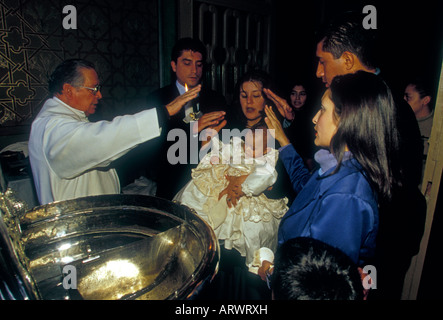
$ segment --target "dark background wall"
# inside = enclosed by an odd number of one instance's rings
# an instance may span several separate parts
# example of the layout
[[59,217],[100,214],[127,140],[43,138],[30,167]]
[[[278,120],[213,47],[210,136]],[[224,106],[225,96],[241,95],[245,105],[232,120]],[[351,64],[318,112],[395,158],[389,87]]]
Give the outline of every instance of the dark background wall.
[[312,0],[314,1],[275,1],[276,63],[274,77],[284,83],[297,75],[303,75],[314,78],[315,83],[320,84],[315,78],[315,72],[317,65],[315,54],[316,45],[315,40],[315,34],[323,22],[342,12],[354,10],[361,12],[363,7],[369,3],[377,8],[377,30],[380,40],[378,51],[381,61],[379,68],[394,90],[403,90],[405,84],[402,82],[413,73],[421,73],[432,78],[436,88],[440,73],[443,49],[443,3],[439,1],[430,1],[426,0],[417,2],[379,1],[344,0],[340,1]]
[[[88,59],[96,63],[103,86],[103,98],[99,109],[101,116],[105,118],[117,113],[124,113],[125,105],[142,102],[146,94],[171,80],[168,73],[170,49],[177,34],[178,7],[176,0],[107,0],[77,1],[35,0],[5,0],[0,3],[0,135],[8,135],[11,130],[26,131],[47,96],[46,84],[48,76],[56,65],[65,59],[77,57]],[[395,3],[377,0],[369,2],[377,8],[377,27],[382,40],[379,48],[382,56],[381,69],[384,75],[396,89],[402,90],[402,80],[413,72],[420,71],[436,81],[440,71],[443,33],[442,2],[425,0],[418,3]],[[322,90],[322,85],[315,77],[316,62],[315,53],[315,34],[322,23],[340,12],[351,10],[361,11],[368,2],[356,0],[335,0],[289,1],[269,1],[273,6],[273,34],[270,45],[272,49],[269,70],[281,88],[294,77],[301,75],[309,78]],[[76,5],[78,30],[65,30],[62,26],[63,15],[62,10],[66,4]],[[215,3],[230,3],[230,1],[207,1]]]
[[[101,105],[111,110],[119,106],[138,102],[145,92],[159,86],[158,13],[157,1],[140,1],[130,0],[122,1],[78,0],[74,1],[42,0],[7,0],[0,3],[0,127],[10,127],[28,126],[41,107],[47,95],[47,80],[56,65],[66,58],[84,58],[95,63],[103,85]],[[63,7],[68,4],[74,5],[77,10],[77,29],[63,29],[62,20],[68,15],[63,13]]]

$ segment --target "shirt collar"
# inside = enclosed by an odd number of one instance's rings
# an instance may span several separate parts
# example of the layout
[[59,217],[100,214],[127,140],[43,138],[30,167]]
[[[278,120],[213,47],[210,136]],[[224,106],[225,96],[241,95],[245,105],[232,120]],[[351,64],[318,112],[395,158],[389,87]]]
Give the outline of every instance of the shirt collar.
[[54,96],[53,99],[55,100],[71,111],[77,116],[79,117],[79,120],[88,121],[89,121],[86,115],[83,111],[76,109],[70,106],[64,102],[60,99]]
[[[336,158],[335,157],[330,151],[325,149],[322,149],[315,153],[314,158],[315,156],[315,161],[320,164],[319,174],[322,175],[326,172],[332,168],[337,166],[338,163]],[[349,160],[352,156],[351,152],[350,151],[346,151],[343,158],[343,161]]]
[[[185,93],[186,91],[185,87],[184,86],[180,84],[178,80],[176,80],[176,86],[180,94],[181,95]],[[201,93],[197,94],[200,95],[200,94]]]
[[180,84],[178,80],[176,80],[176,86],[180,94],[181,95],[185,93],[186,91],[185,87],[184,86]]

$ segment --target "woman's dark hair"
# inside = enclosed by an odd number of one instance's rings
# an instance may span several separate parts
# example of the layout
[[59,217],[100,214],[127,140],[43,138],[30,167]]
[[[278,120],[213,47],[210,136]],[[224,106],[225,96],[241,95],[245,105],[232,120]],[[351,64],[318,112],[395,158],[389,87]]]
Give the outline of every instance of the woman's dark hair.
[[308,80],[301,77],[293,79],[292,79],[287,86],[287,91],[289,91],[289,94],[295,86],[303,86],[308,93],[310,93],[312,85]]
[[[257,82],[261,83],[263,88],[268,88],[273,89],[273,87],[272,80],[270,76],[267,72],[260,70],[255,69],[245,73],[238,81],[236,86],[236,90],[237,98],[238,100],[238,95],[240,92],[243,83],[250,81],[253,82]],[[266,98],[266,95],[263,96]]]
[[[235,88],[232,106],[232,111],[234,115],[234,120],[237,124],[241,126],[246,126],[247,120],[241,109],[240,96],[241,88],[245,82],[257,82],[261,84],[262,88],[266,88],[274,90],[273,84],[270,75],[264,71],[255,69],[245,73],[237,82]],[[265,104],[271,107],[275,107],[274,106],[273,102],[267,98],[266,94],[262,90],[262,95],[265,101]],[[265,115],[263,111],[263,122]]]
[[335,106],[335,113],[339,120],[337,130],[331,141],[331,151],[338,160],[337,171],[342,163],[346,145],[354,157],[362,166],[371,184],[382,198],[390,199],[393,185],[400,184],[400,173],[397,165],[399,145],[399,137],[396,125],[396,109],[391,92],[387,85],[375,74],[360,71],[356,73],[335,77],[330,86],[331,94],[331,99]]
[[74,86],[79,86],[83,85],[84,81],[83,75],[80,71],[81,68],[87,68],[96,70],[94,64],[88,61],[81,59],[70,59],[65,61],[58,65],[51,75],[48,82],[48,89],[50,94],[53,95],[58,93],[62,93],[64,83],[68,83]]

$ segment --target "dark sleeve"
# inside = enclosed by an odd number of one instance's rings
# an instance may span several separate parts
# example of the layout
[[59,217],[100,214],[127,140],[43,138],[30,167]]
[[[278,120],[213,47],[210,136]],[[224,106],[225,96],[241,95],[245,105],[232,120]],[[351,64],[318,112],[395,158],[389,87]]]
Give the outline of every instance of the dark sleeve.
[[162,129],[162,131],[168,128],[168,125],[170,118],[169,114],[165,106],[157,106],[155,108],[157,112],[158,121],[159,125]]
[[267,190],[263,193],[270,199],[280,199],[284,197],[288,198],[288,206],[291,205],[296,196],[296,192],[293,190],[289,176],[286,170],[280,157],[279,158],[276,164],[276,169],[278,176],[276,181],[270,190]]

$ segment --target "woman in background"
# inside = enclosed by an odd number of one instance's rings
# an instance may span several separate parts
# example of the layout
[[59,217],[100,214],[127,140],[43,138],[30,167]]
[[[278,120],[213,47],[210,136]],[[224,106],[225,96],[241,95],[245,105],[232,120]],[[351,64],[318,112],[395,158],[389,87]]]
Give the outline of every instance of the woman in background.
[[312,105],[313,95],[307,84],[307,80],[294,80],[290,87],[290,92],[288,100],[283,99],[274,94],[272,90],[264,89],[270,99],[274,102],[280,113],[284,118],[283,123],[283,127],[286,135],[289,139],[291,143],[303,159],[308,169],[310,170],[314,169],[315,163],[313,157],[315,152],[314,137],[314,132],[311,119],[314,115],[314,111]]

